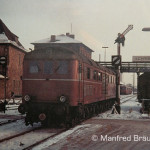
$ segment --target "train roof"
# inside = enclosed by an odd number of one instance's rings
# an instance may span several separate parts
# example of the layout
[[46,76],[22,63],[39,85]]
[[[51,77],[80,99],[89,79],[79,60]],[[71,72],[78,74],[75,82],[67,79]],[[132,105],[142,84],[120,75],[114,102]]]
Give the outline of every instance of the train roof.
[[[84,63],[89,64],[89,65],[94,67],[99,68],[104,71],[115,74],[116,73],[112,70],[103,66],[91,59],[79,53],[78,53],[70,48],[62,47],[64,46],[60,46],[56,45],[58,46],[51,46],[53,47],[48,46],[47,48],[40,48],[42,49],[32,51],[27,53],[24,58],[27,59],[33,59],[31,58],[40,59],[51,59],[55,58],[52,56],[54,56],[52,52],[50,51],[54,50],[56,52],[58,49],[60,52],[63,51],[58,59],[62,59],[63,56],[62,55],[64,54],[66,59],[77,59],[84,62]],[[69,55],[71,54],[72,56]],[[68,53],[65,53],[66,52]]]
[[142,74],[138,77],[141,78],[149,78],[150,80],[150,72],[146,72]]

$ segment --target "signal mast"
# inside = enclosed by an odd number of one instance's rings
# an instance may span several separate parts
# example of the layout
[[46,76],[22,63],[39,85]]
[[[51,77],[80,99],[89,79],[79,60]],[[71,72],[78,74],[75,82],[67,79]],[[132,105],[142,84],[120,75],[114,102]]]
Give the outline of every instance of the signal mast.
[[[133,29],[133,25],[128,25],[127,29],[121,34],[122,33],[118,33],[118,36],[114,43],[114,44],[117,43],[117,54],[120,59],[121,59],[120,50],[120,45],[121,43],[123,47],[124,46],[125,40],[125,36],[129,31]],[[116,96],[118,104],[120,105],[120,66],[117,66],[117,73],[116,77],[117,81],[116,79],[116,86],[117,84],[116,89]],[[120,112],[119,113],[120,115]]]

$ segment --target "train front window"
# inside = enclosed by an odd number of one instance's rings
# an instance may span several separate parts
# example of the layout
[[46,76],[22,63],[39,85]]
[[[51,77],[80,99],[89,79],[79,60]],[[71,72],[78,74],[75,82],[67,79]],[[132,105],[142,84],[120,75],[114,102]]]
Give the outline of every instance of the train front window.
[[44,63],[44,73],[47,74],[52,74],[53,72],[53,62],[52,61],[48,61]]
[[68,72],[68,62],[66,61],[58,61],[58,65],[55,70],[56,73],[61,74],[67,74]]
[[38,73],[39,71],[38,63],[36,62],[32,62],[30,63],[29,72],[32,73]]

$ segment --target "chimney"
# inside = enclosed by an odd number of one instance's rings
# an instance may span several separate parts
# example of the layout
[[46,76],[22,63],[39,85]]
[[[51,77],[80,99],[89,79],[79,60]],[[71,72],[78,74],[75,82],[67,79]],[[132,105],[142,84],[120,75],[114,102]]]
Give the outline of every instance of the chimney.
[[69,33],[65,33],[67,34],[65,35],[69,37],[70,34]]
[[55,42],[56,40],[56,36],[55,35],[51,35],[51,42]]
[[74,34],[70,34],[69,37],[73,39],[75,38],[75,35]]
[[74,34],[66,33],[66,37],[67,36],[73,39],[75,38],[75,35]]

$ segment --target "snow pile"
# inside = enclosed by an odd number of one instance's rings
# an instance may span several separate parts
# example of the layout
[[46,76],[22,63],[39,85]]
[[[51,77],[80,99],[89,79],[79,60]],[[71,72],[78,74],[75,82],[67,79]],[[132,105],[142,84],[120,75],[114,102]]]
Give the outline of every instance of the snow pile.
[[142,119],[143,117],[141,113],[140,114],[141,104],[138,102],[137,102],[136,98],[131,99],[133,100],[128,101],[125,103],[121,104],[121,114],[111,114],[112,111],[111,110],[103,113],[101,115],[100,113],[98,117],[94,117],[94,119],[118,119],[129,120],[133,120]]

